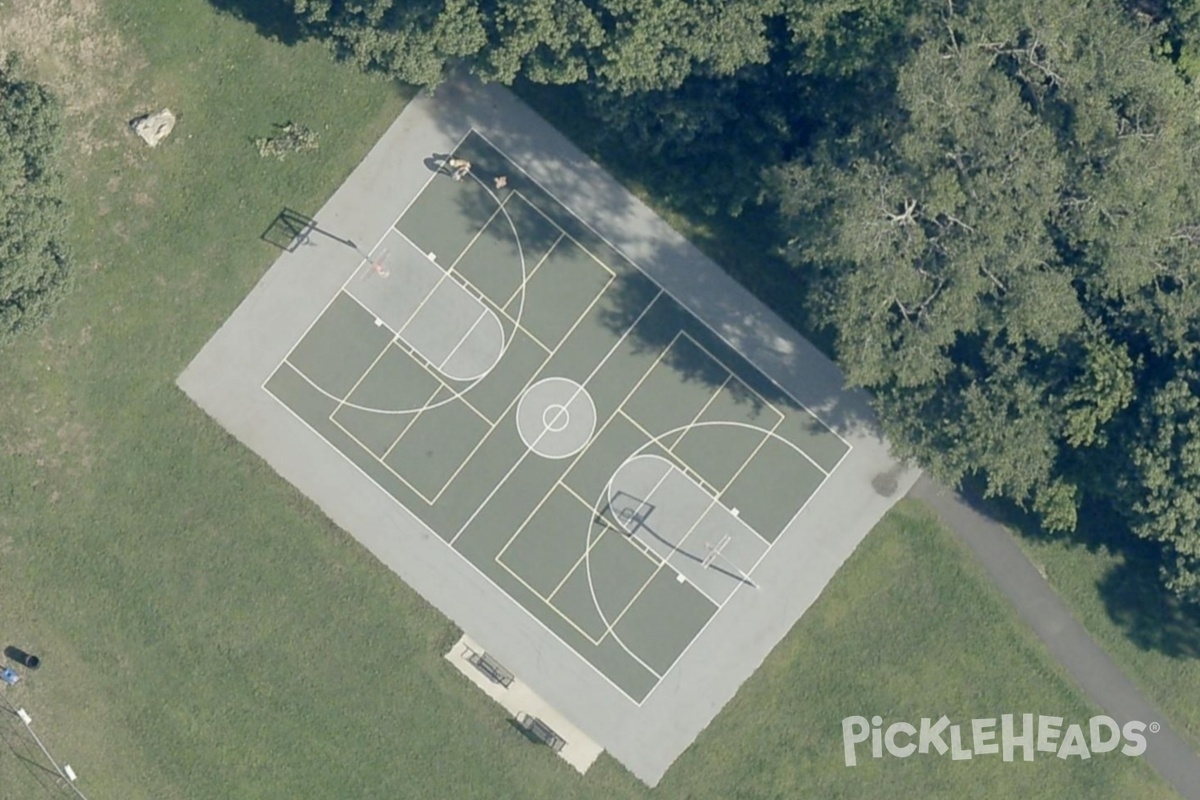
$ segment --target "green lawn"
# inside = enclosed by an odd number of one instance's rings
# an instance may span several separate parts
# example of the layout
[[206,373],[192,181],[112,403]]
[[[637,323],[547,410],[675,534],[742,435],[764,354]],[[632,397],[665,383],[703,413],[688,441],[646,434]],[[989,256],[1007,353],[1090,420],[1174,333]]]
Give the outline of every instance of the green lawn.
[[1030,559],[1038,565],[1084,627],[1104,647],[1119,666],[1171,720],[1174,725],[1200,751],[1200,642],[1200,611],[1183,606],[1162,590],[1151,548],[1118,536],[1104,521],[1085,518],[1076,537],[1018,537]]
[[[257,238],[283,206],[314,212],[403,107],[404,93],[333,64],[321,45],[284,46],[263,40],[252,26],[217,14],[206,0],[104,0],[97,15],[61,42],[61,49],[106,42],[108,58],[32,59],[48,78],[87,88],[104,102],[72,101],[69,159],[79,286],[53,322],[0,354],[0,643],[18,643],[43,656],[45,665],[2,699],[27,708],[52,752],[73,765],[92,800],[272,798],[674,798],[1059,796],[1168,797],[1143,762],[1110,754],[1084,765],[1044,757],[1031,765],[925,757],[842,766],[839,719],[855,712],[907,719],[944,713],[959,720],[1010,712],[1050,713],[1081,721],[1092,713],[957,546],[919,507],[907,504],[882,523],[823,597],[652,795],[608,758],[584,779],[515,733],[498,709],[441,662],[454,628],[258,460],[193,407],[174,386],[174,378],[260,277],[277,253]],[[14,717],[0,714],[0,797],[62,797]],[[260,160],[251,141],[290,119],[320,132],[321,150],[281,162]],[[165,105],[181,115],[174,136],[158,150],[147,150],[122,129],[132,114]],[[30,7],[76,13],[93,6],[81,0],[32,0],[0,8],[0,30]]]

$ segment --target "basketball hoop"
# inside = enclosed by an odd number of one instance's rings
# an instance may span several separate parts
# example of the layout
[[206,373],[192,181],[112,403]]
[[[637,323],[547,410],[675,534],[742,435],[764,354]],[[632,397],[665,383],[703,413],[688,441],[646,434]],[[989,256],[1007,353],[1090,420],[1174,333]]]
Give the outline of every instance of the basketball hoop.
[[701,563],[701,568],[709,568],[718,557],[723,557],[723,551],[732,539],[732,535],[726,534],[716,545],[710,544],[706,545],[707,553]]
[[391,274],[386,265],[386,261],[388,254],[388,249],[383,249],[378,254],[368,259],[371,271],[375,275],[382,278],[386,278]]

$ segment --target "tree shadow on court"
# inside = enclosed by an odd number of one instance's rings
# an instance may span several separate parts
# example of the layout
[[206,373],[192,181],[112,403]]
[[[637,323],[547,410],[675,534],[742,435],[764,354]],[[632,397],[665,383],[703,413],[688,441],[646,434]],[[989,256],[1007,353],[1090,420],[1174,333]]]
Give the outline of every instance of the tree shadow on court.
[[964,483],[961,493],[972,507],[1031,541],[1061,540],[1092,553],[1104,553],[1115,557],[1116,564],[1095,583],[1109,619],[1124,633],[1126,638],[1141,650],[1183,660],[1200,659],[1200,605],[1186,603],[1163,586],[1160,571],[1165,562],[1163,549],[1158,543],[1137,537],[1122,521],[1115,510],[1095,504],[1085,504],[1073,533],[1049,533],[1041,526],[1036,517],[1007,500],[983,497],[983,482],[973,479]]
[[[866,393],[846,391],[840,370],[808,341],[797,340],[794,330],[806,331],[807,319],[802,312],[805,286],[801,275],[780,258],[766,219],[770,212],[749,210],[726,230],[710,219],[706,236],[681,222],[681,215],[668,213],[667,219],[733,269],[712,268],[704,254],[686,238],[648,222],[647,208],[624,187],[626,182],[636,190],[641,182],[630,177],[636,166],[601,146],[595,136],[580,135],[581,114],[576,113],[574,124],[562,124],[572,116],[568,108],[547,116],[578,144],[545,132],[541,122],[520,107],[507,110],[514,118],[499,118],[498,103],[485,95],[490,89],[470,80],[449,82],[426,99],[453,141],[467,129],[503,130],[502,141],[492,142],[516,163],[506,166],[511,187],[528,180],[546,189],[630,262],[647,268],[678,302],[706,321],[717,321],[711,328],[720,339],[783,385],[758,379],[754,387],[767,400],[782,407],[806,407],[839,433],[880,433]],[[640,316],[657,289],[636,277],[624,277],[606,299],[605,320],[612,330],[623,332]],[[721,386],[729,374],[695,351],[671,352],[668,363],[687,380]],[[635,342],[648,352],[662,352],[680,331],[676,324],[638,325]],[[481,226],[495,211],[495,199],[463,193],[459,210]],[[774,308],[747,301],[743,286]],[[483,182],[492,181],[490,164],[476,176]],[[589,162],[598,157],[616,180]],[[743,225],[752,212],[764,215],[753,225]],[[550,104],[538,98],[538,111],[545,113]],[[744,393],[745,402],[758,402],[756,394]],[[745,230],[758,231],[748,240]]]
[[292,4],[287,0],[208,0],[213,7],[222,12],[253,25],[260,36],[291,46],[312,37],[312,33],[306,29]]

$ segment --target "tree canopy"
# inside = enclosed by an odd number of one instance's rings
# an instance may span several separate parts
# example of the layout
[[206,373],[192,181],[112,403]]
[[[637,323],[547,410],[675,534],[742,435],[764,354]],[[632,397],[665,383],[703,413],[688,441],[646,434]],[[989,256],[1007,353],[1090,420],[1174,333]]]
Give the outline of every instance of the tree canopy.
[[951,483],[979,473],[991,494],[1007,496],[1038,511],[1050,528],[1071,529],[1081,502],[1107,502],[1124,515],[1136,533],[1163,542],[1171,556],[1170,581],[1183,591],[1200,571],[1200,442],[1193,427],[1200,320],[1200,204],[1190,178],[1200,166],[1200,134],[1194,100],[1170,63],[1154,56],[1159,34],[1104,0],[1064,6],[990,0],[959,9],[949,4],[898,72],[895,112],[778,170],[779,196],[794,227],[793,255],[798,264],[819,265],[827,289],[818,312],[837,332],[837,356],[852,382],[875,390],[883,420],[897,445]]
[[44,87],[18,77],[18,64],[11,58],[0,70],[0,340],[36,322],[49,313],[68,285],[70,264],[64,238],[66,216],[58,158],[60,139],[60,108]]
[[537,82],[562,84],[590,81],[605,88],[626,93],[677,88],[691,75],[729,76],[748,64],[764,64],[769,57],[768,21],[781,13],[780,0],[493,0],[365,0],[353,4],[327,0],[291,0],[308,29],[330,38],[339,54],[363,67],[413,84],[436,85],[450,66],[466,62],[485,78],[509,82],[520,76]]

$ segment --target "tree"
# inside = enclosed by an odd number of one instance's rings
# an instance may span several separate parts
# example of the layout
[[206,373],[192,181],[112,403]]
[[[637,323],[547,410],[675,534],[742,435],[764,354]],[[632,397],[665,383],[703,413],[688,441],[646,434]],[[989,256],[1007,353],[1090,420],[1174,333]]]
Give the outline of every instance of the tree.
[[1019,0],[981,0],[963,7],[949,1],[898,72],[895,111],[862,120],[851,134],[835,138],[778,172],[776,190],[792,231],[792,257],[801,268],[818,267],[823,280],[814,311],[837,333],[837,354],[852,383],[874,389],[884,425],[901,453],[917,458],[950,483],[976,472],[985,478],[987,494],[1006,496],[1038,512],[1050,528],[1071,529],[1079,503],[1102,501],[1123,509],[1135,533],[1161,541],[1173,558],[1170,582],[1181,591],[1196,584],[1200,562],[1200,515],[1181,500],[1199,485],[1186,418],[1200,384],[1188,372],[1200,349],[1200,201],[1188,178],[1200,167],[1197,118],[1171,65],[1155,57],[1159,29],[1133,23],[1107,0],[1061,5]]
[[677,88],[691,75],[729,76],[747,64],[765,64],[771,46],[767,23],[780,12],[779,0],[444,0],[366,0],[352,4],[323,0],[292,0],[294,8],[310,31],[329,38],[339,54],[365,68],[408,83],[429,86],[439,83],[450,66],[465,64],[486,78],[508,83],[519,76],[537,82],[566,84],[589,81],[623,93]]
[[11,57],[0,70],[0,337],[6,337],[47,317],[70,284],[70,260],[65,242],[66,208],[62,199],[63,181],[59,161],[61,111],[46,88],[18,77],[19,64]]

